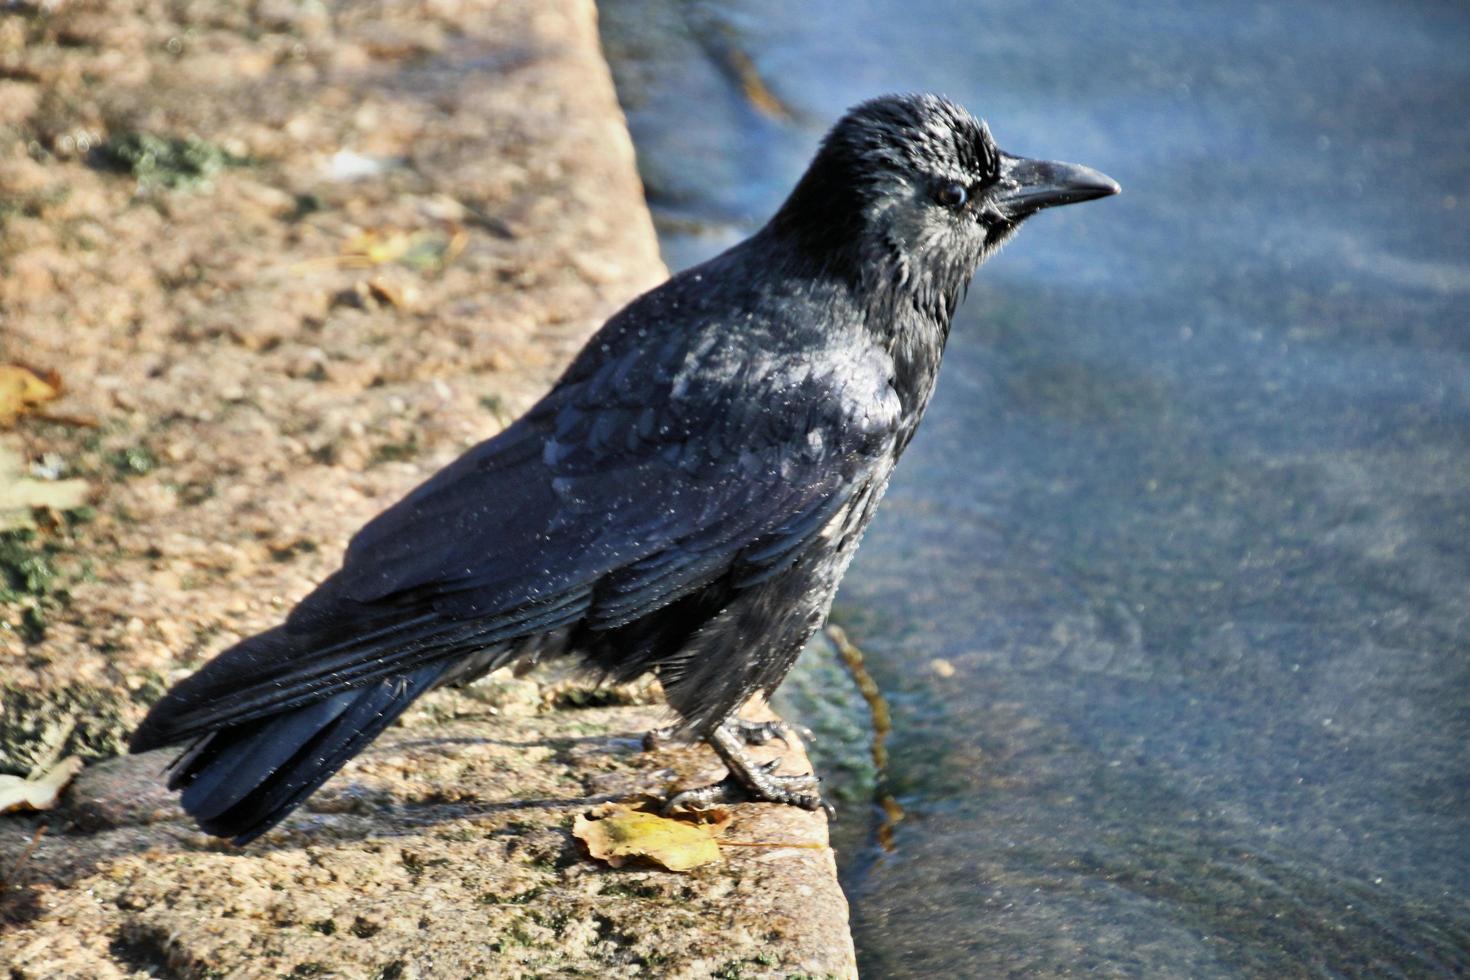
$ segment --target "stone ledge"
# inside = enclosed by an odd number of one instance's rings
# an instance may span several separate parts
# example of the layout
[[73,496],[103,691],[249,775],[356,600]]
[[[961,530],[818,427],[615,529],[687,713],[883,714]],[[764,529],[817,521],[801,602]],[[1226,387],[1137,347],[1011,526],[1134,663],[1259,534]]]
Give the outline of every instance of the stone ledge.
[[[243,849],[199,833],[160,786],[167,752],[111,760],[86,769],[28,858],[6,903],[5,959],[13,977],[231,976],[454,977],[482,976],[847,977],[855,971],[846,914],[823,816],[776,805],[739,805],[721,838],[744,846],[724,847],[724,861],[686,874],[603,866],[569,835],[573,817],[597,803],[709,780],[721,771],[713,755],[701,747],[641,751],[642,733],[667,719],[661,709],[644,705],[552,711],[516,717],[457,692],[443,692],[377,742],[281,827]],[[774,745],[755,752],[782,758],[781,771],[809,771],[802,750]],[[9,867],[27,835],[12,821],[2,851]]]
[[[664,275],[624,127],[586,0],[388,0],[380,5],[178,4],[162,0],[77,0],[21,7],[0,19],[0,318],[0,356],[59,371],[66,389],[50,423],[30,418],[6,438],[20,452],[92,485],[95,515],[40,531],[53,576],[22,608],[0,605],[0,769],[18,773],[57,745],[91,760],[58,812],[0,819],[0,960],[14,977],[852,976],[854,959],[823,817],[780,807],[739,806],[725,837],[760,846],[727,848],[725,862],[686,875],[600,866],[568,834],[575,813],[598,802],[719,774],[703,747],[638,752],[637,737],[665,718],[649,705],[556,710],[477,689],[433,694],[279,829],[243,850],[198,834],[159,785],[160,756],[108,759],[160,690],[241,636],[268,626],[332,568],[355,527],[532,402],[579,343],[616,307]],[[197,175],[101,168],[94,149],[147,139],[214,160]],[[807,767],[798,749],[782,765]]]

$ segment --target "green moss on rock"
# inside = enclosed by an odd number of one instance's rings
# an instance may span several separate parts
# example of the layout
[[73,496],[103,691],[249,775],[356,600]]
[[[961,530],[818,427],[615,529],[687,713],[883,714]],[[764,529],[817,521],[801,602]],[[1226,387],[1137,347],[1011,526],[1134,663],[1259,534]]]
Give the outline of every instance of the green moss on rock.
[[96,151],[96,162],[107,168],[129,173],[138,180],[141,186],[161,186],[171,189],[194,189],[206,183],[226,167],[245,165],[248,161],[231,154],[216,144],[192,137],[174,137],[132,132],[113,136]]
[[125,752],[133,714],[128,695],[80,683],[73,683],[57,689],[42,691],[10,685],[0,686],[0,763],[0,772],[26,776],[39,763],[51,758],[75,755],[89,762],[114,757]]

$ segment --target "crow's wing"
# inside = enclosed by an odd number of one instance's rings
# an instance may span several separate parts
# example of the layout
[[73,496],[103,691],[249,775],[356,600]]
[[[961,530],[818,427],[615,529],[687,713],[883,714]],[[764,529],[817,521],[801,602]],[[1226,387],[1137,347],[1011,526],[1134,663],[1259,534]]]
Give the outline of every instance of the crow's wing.
[[[679,337],[651,350],[639,347],[570,376],[510,431],[476,448],[366,526],[351,542],[342,572],[344,593],[358,602],[426,602],[438,613],[455,619],[497,617],[585,589],[592,591],[589,613],[598,618],[599,585],[627,584],[619,574],[657,559],[674,579],[694,575],[691,566],[723,560],[727,566],[741,550],[774,533],[812,533],[803,520],[849,489],[851,481],[884,453],[897,428],[899,408],[883,358],[810,354],[783,357],[710,335],[693,345]],[[655,590],[650,603],[672,598]]]
[[854,354],[779,356],[713,336],[702,342],[670,342],[575,366],[546,399],[504,433],[474,448],[364,527],[350,544],[341,570],[298,606],[284,624],[231,666],[225,654],[181,686],[180,737],[319,698],[442,658],[579,623],[601,630],[628,623],[733,572],[735,585],[759,580],[795,557],[891,449],[900,411],[882,359]]

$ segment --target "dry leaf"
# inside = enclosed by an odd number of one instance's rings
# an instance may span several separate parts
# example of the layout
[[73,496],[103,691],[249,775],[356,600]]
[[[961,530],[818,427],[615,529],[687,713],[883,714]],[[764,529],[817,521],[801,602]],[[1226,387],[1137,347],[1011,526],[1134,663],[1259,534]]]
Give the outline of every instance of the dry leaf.
[[0,813],[30,810],[36,811],[52,809],[56,805],[63,790],[83,767],[83,761],[74,755],[64,760],[39,777],[27,779],[12,775],[0,775]]
[[416,305],[418,298],[417,290],[410,285],[400,285],[381,277],[376,276],[366,281],[366,286],[369,293],[378,303],[391,306],[398,309],[407,310]]
[[343,244],[338,263],[345,267],[372,267],[397,263],[423,272],[431,272],[441,270],[452,262],[462,251],[469,241],[464,232],[455,226],[442,233],[422,230],[414,231],[368,229],[354,236]]
[[78,508],[85,504],[89,491],[88,483],[79,479],[57,480],[40,480],[31,478],[25,471],[23,457],[11,447],[0,444],[0,531],[33,526],[32,509],[42,507],[62,511]]
[[419,233],[408,233],[400,231],[369,229],[354,236],[342,246],[344,264],[381,265],[397,261],[411,250]]
[[53,375],[44,379],[28,368],[14,364],[0,364],[0,426],[11,426],[20,415],[36,406],[59,396],[59,380]]
[[619,803],[593,810],[591,815],[579,815],[574,822],[573,835],[585,843],[592,857],[617,868],[634,859],[646,860],[672,871],[685,871],[721,860],[721,852],[708,826],[689,823],[631,809]]
[[698,824],[708,830],[712,835],[721,833],[732,823],[734,816],[734,811],[726,807],[720,806],[712,806],[700,809],[690,810],[683,815],[683,819],[692,819]]

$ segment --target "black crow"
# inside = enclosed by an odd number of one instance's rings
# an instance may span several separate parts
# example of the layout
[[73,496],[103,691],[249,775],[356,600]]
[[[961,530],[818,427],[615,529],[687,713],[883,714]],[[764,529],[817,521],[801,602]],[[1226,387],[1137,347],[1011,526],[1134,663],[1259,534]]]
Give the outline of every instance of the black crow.
[[[998,149],[985,125],[948,99],[921,95],[883,97],[859,105],[837,122],[785,204],[754,236],[632,301],[595,334],[546,396],[505,431],[473,448],[360,530],[340,568],[294,608],[282,624],[229,648],[165,695],[132,736],[133,752],[188,742],[168,781],[204,831],[246,843],[279,822],[425,692],[527,658],[572,655],[601,676],[621,683],[651,671],[660,681],[684,735],[705,739],[730,770],[720,792],[811,808],[822,805],[814,777],[777,777],[753,761],[744,746],[771,733],[733,718],[747,698],[776,688],[828,611],[839,582],[930,397],[953,315],[975,268],[1037,210],[1118,193],[1114,181],[1086,167],[1018,158]],[[693,791],[679,801],[711,799],[716,792]]]

